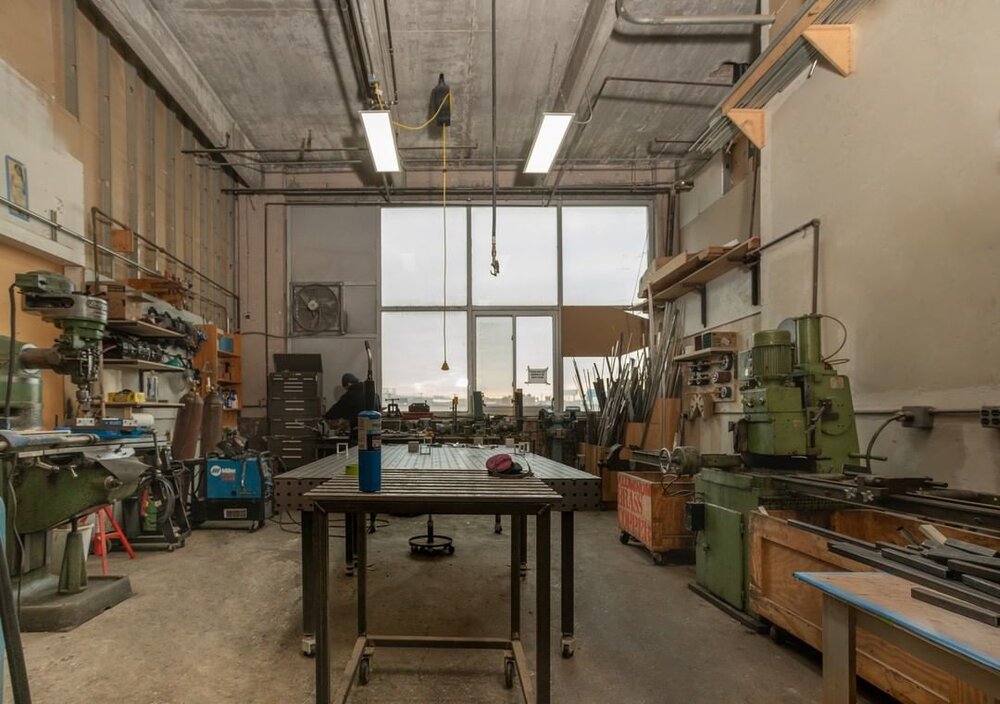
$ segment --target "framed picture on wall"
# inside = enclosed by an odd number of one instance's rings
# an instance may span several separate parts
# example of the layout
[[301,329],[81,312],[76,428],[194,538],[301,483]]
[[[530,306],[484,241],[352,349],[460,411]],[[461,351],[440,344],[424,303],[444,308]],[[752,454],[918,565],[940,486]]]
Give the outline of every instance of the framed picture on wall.
[[[7,155],[5,161],[6,194],[8,199],[26,210],[29,206],[28,196],[29,192],[27,170],[23,163]],[[9,206],[10,213],[24,220],[29,220],[29,216],[21,211]]]

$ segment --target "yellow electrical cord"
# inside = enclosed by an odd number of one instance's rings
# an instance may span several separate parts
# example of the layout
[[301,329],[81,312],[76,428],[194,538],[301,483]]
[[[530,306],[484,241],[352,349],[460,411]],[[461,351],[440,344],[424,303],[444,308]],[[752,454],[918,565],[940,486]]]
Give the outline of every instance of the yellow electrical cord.
[[[449,372],[449,366],[447,360],[447,212],[446,208],[447,200],[447,125],[442,125],[442,205],[443,227],[443,248],[444,252],[443,263],[443,309],[442,313],[443,319],[443,343],[444,359],[441,369]],[[450,100],[450,91],[445,100]],[[445,101],[443,99],[442,107]]]
[[423,129],[430,125],[438,116],[446,103],[450,106],[451,104],[451,94],[450,91],[442,100],[432,116],[424,123],[418,126],[408,125],[395,121],[392,122],[393,125],[402,129],[414,131],[418,131]]

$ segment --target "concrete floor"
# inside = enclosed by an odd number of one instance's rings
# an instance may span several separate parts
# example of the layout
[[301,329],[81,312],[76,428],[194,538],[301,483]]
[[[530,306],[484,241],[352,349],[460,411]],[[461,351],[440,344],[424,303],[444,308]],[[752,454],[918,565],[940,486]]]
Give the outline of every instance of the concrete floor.
[[[135,596],[68,634],[25,634],[26,655],[35,703],[44,704],[143,702],[148,704],[257,703],[305,704],[312,701],[314,662],[298,653],[300,630],[299,537],[271,524],[254,534],[233,530],[200,530],[175,554],[143,552],[135,562],[113,554],[113,571],[130,574]],[[820,669],[814,653],[779,646],[745,629],[686,589],[694,568],[684,565],[655,567],[643,550],[619,544],[614,512],[577,514],[577,647],[573,659],[553,658],[553,702],[590,702],[796,704],[820,700]],[[393,519],[370,540],[371,631],[426,634],[504,635],[508,617],[506,606],[508,537],[493,534],[491,518],[442,516],[436,520],[437,531],[457,537],[455,556],[433,559],[410,557],[404,539],[423,530],[423,518]],[[417,703],[520,702],[517,690],[504,690],[500,652],[383,650],[376,654],[372,683],[354,690],[352,703]],[[334,541],[333,668],[338,674],[354,640],[354,581],[341,570],[341,541]],[[533,662],[533,597],[525,596],[526,648]],[[533,578],[529,572],[526,595],[533,595]],[[90,571],[99,570],[99,562],[91,556]],[[552,643],[559,643],[555,624]]]

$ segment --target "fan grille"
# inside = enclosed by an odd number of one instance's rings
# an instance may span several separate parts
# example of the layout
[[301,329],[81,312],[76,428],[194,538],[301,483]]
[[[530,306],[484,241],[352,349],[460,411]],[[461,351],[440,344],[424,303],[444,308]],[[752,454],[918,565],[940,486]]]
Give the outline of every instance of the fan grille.
[[338,283],[311,283],[293,285],[290,307],[293,334],[306,335],[324,333],[343,333],[342,285]]

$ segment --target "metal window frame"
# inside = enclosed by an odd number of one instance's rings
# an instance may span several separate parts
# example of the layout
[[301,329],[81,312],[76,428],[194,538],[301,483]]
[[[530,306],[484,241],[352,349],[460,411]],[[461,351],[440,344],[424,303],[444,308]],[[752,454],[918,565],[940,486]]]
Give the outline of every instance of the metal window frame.
[[[556,208],[556,254],[557,300],[555,305],[523,306],[497,305],[475,305],[472,278],[472,208],[489,206],[489,202],[469,201],[461,205],[466,211],[466,304],[457,306],[381,306],[381,292],[382,270],[381,265],[382,221],[379,217],[376,247],[377,264],[376,268],[378,284],[376,289],[378,350],[376,356],[377,378],[382,379],[382,312],[466,312],[466,336],[468,384],[466,390],[466,407],[471,409],[477,371],[476,360],[476,317],[515,317],[514,327],[512,380],[516,387],[516,317],[551,316],[553,323],[553,365],[552,374],[553,410],[564,410],[564,385],[561,342],[561,313],[564,306],[563,289],[563,207],[644,207],[647,212],[647,263],[652,256],[655,239],[655,204],[652,198],[637,199],[560,203],[550,206],[514,201],[497,206],[506,208],[517,207],[531,208],[552,207]],[[379,211],[392,208],[441,207],[431,204],[422,206],[409,203],[378,205]],[[622,309],[631,309],[630,305],[622,305]]]

